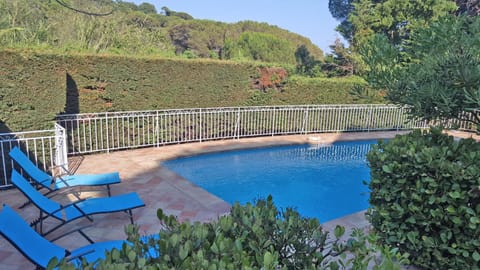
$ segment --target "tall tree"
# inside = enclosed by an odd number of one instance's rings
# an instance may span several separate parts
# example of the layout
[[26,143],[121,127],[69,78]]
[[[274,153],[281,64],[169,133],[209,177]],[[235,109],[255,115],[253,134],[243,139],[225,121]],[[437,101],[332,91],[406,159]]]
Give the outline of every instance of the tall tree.
[[301,44],[303,45],[299,46],[295,52],[295,56],[297,64],[296,69],[297,69],[297,73],[302,74],[304,74],[313,77],[315,76],[315,67],[319,65],[320,61],[316,60],[310,53],[308,49],[305,45]]
[[329,10],[334,18],[340,21],[340,24],[335,28],[346,40],[351,41],[352,35],[352,24],[348,19],[350,15],[354,8],[353,3],[354,0],[329,0]]
[[397,45],[409,38],[411,34],[417,30],[426,27],[428,23],[455,11],[457,7],[454,1],[450,0],[357,0],[353,3],[354,9],[350,14],[349,19],[353,27],[353,36],[352,41],[356,47],[369,39],[373,34],[384,34],[392,44]]
[[455,16],[451,15],[432,23],[426,28],[417,30],[411,37],[408,44],[404,46],[393,46],[386,37],[377,35],[359,51],[369,68],[365,75],[366,80],[374,87],[387,90],[387,97],[395,103],[408,105],[413,115],[427,120],[446,119],[462,119],[476,124],[480,128],[480,118],[477,113],[473,114],[473,118],[467,117],[463,111],[480,111],[480,17]]
[[335,76],[342,76],[353,75],[355,72],[355,61],[353,56],[351,50],[344,45],[338,37],[333,44],[334,45],[330,45],[330,49],[332,50],[331,61],[324,64],[324,69],[329,73]]
[[293,49],[288,41],[270,34],[260,33],[246,31],[248,32],[243,32],[237,40],[227,40],[223,49],[223,54],[226,59],[236,59],[241,58],[266,62],[286,63],[293,64],[295,63],[294,53],[295,49]]
[[157,10],[156,10],[155,6],[149,3],[140,3],[142,4],[138,5],[138,10],[146,14],[157,14]]

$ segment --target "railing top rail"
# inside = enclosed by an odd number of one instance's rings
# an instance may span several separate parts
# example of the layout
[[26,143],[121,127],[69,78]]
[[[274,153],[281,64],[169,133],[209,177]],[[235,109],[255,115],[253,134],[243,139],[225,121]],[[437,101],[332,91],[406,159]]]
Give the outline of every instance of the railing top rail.
[[155,110],[133,111],[102,112],[98,113],[65,114],[60,115],[56,117],[57,120],[68,119],[70,118],[75,119],[85,119],[111,116],[117,116],[117,117],[133,115],[148,115],[161,114],[190,113],[214,111],[244,111],[261,110],[284,109],[303,109],[326,108],[397,108],[402,106],[391,104],[323,104],[321,105],[283,105],[261,106],[253,106],[223,107],[192,108],[173,109]]
[[55,135],[55,130],[41,130],[37,131],[33,131],[17,132],[4,133],[0,133],[0,142],[9,142],[23,140],[28,140],[53,138]]
[[28,131],[20,132],[16,132],[0,133],[0,137],[3,136],[19,136],[32,134],[49,133],[54,132],[54,130],[37,130],[33,131]]

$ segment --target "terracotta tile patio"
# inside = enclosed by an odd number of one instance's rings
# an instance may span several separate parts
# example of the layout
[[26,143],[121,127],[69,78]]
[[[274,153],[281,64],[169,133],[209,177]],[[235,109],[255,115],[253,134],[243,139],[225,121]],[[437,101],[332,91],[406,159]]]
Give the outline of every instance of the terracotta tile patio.
[[[399,132],[366,132],[362,133],[337,133],[325,134],[266,137],[172,145],[84,156],[80,159],[76,157],[72,158],[72,163],[80,163],[76,173],[98,173],[114,171],[119,171],[123,182],[112,187],[112,194],[119,194],[136,191],[147,206],[133,211],[135,223],[139,225],[143,234],[151,234],[160,231],[160,226],[155,213],[161,207],[166,213],[176,215],[179,220],[202,221],[214,220],[219,216],[229,212],[230,205],[219,198],[209,193],[162,166],[161,161],[180,156],[184,156],[207,152],[275,145],[306,143],[325,143],[342,140],[372,139],[381,138],[390,138]],[[87,225],[93,225],[83,230],[95,241],[102,241],[116,239],[125,239],[124,226],[129,222],[126,213],[112,213],[94,216],[94,224],[84,220],[79,220],[61,228],[46,238],[51,239],[65,230],[70,230]],[[10,269],[15,270],[31,269],[35,267],[4,239],[0,237],[0,269]],[[333,229],[336,224],[341,224],[348,228],[369,226],[362,212],[323,224],[326,229]],[[15,189],[0,191],[1,203],[8,204],[16,209],[25,201],[24,196]],[[71,249],[88,244],[79,234],[72,234],[57,241],[60,246]],[[31,221],[38,215],[38,211],[32,204],[18,211],[26,220]],[[80,188],[82,196],[89,197],[106,195],[104,188]],[[60,195],[54,198],[63,201],[71,200],[68,196]]]

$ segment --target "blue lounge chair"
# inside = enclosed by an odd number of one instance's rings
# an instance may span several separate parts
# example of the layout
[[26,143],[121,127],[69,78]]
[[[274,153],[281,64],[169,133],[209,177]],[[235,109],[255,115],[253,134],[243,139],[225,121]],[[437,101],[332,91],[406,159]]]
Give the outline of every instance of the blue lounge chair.
[[[136,192],[108,197],[84,199],[63,205],[46,197],[38,191],[21,175],[15,170],[13,170],[11,179],[13,184],[34,204],[40,209],[40,214],[39,219],[31,224],[36,226],[39,222],[40,226],[39,232],[43,235],[46,235],[63,225],[77,219],[84,217],[93,222],[91,215],[96,214],[124,211],[129,215],[132,225],[133,221],[132,209],[146,206]],[[49,217],[52,217],[60,221],[61,223],[43,234],[43,220]]]
[[0,234],[4,237],[27,258],[39,268],[45,269],[52,258],[57,257],[59,261],[64,258],[77,265],[81,265],[81,259],[83,258],[88,262],[94,262],[105,257],[105,251],[115,249],[121,249],[124,243],[129,243],[122,240],[94,243],[72,251],[67,250],[47,240],[36,232],[8,205],[4,205],[3,209],[0,213]]
[[106,186],[107,188],[108,196],[111,196],[110,185],[120,183],[119,172],[110,173],[96,174],[63,175],[65,176],[54,177],[46,173],[35,165],[18,147],[14,147],[9,153],[9,155],[36,183],[38,189],[45,188],[48,190],[47,195],[62,188],[81,186]]

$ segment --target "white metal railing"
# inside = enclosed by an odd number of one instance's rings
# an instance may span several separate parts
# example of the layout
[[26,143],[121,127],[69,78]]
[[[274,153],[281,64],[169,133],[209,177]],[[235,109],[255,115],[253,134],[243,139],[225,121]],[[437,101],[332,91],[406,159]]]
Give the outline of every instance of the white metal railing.
[[65,146],[66,138],[65,129],[59,125],[55,125],[55,129],[53,130],[30,131],[26,132],[4,133],[0,133],[0,149],[1,153],[0,168],[0,188],[10,186],[9,179],[12,168],[16,167],[14,162],[10,158],[8,154],[11,149],[16,146],[20,147],[29,157],[35,164],[44,170],[47,171],[55,165],[68,165],[67,158],[67,150]]
[[[317,105],[295,106],[285,106],[206,108],[146,111],[115,112],[63,115],[57,117],[54,130],[7,133],[0,134],[0,188],[9,186],[8,177],[15,164],[8,158],[8,153],[13,146],[20,146],[38,166],[46,170],[55,165],[68,166],[67,154],[75,154],[99,152],[160,145],[223,139],[233,139],[245,137],[332,132],[398,130],[428,128],[428,122],[409,120],[407,115],[408,109],[392,105]],[[451,121],[443,125],[471,131],[476,127],[467,121]],[[474,117],[466,113],[467,117]]]
[[279,106],[211,108],[185,109],[148,111],[112,112],[84,114],[62,115],[57,117],[57,123],[66,128],[68,143],[68,154],[75,154],[117,150],[123,149],[207,140],[228,139],[256,136],[267,136],[291,134],[302,134],[326,132],[398,130],[428,127],[425,121],[414,121],[408,120],[407,109],[392,105],[307,105],[305,106]]

